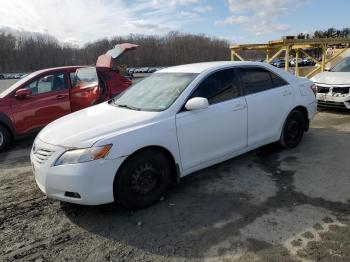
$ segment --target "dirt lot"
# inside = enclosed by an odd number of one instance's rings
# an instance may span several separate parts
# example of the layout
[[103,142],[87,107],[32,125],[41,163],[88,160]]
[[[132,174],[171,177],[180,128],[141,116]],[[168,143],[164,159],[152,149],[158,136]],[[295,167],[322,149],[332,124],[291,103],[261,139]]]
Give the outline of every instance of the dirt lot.
[[37,187],[33,178],[28,157],[32,140],[17,142],[11,152],[0,154],[0,261],[192,261],[350,261],[350,173],[349,152],[350,114],[338,112],[320,112],[317,116],[300,146],[293,150],[284,150],[276,145],[270,145],[186,177],[178,186],[172,188],[164,200],[149,208],[132,213],[112,205],[93,207],[82,207],[46,199]]

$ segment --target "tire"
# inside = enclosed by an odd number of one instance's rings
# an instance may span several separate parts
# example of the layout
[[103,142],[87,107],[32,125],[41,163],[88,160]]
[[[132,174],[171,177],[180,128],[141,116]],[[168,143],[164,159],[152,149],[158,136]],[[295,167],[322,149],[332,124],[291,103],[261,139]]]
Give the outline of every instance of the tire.
[[170,182],[171,169],[170,164],[166,157],[158,151],[154,150],[145,150],[132,155],[121,168],[120,172],[117,173],[117,178],[114,187],[114,196],[123,206],[129,209],[140,209],[151,205],[158,201],[164,194]]
[[305,131],[306,121],[304,116],[302,112],[298,110],[293,110],[288,116],[285,122],[280,141],[280,144],[287,148],[295,148],[299,144],[302,139],[303,135]]
[[9,147],[11,145],[12,139],[11,135],[8,130],[8,129],[1,125],[0,126],[0,152],[6,151]]

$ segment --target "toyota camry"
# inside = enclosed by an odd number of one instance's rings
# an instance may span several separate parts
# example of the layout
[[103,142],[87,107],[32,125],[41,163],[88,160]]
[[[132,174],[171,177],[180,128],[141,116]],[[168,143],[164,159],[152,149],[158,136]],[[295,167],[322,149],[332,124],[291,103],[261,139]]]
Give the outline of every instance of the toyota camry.
[[292,75],[265,63],[253,62],[208,62],[170,67],[156,72],[109,101],[65,116],[51,123],[40,132],[34,142],[31,154],[31,161],[37,185],[48,197],[63,201],[87,205],[94,205],[115,202],[132,209],[146,207],[158,201],[165,193],[168,186],[183,177],[193,172],[226,160],[269,143],[278,142],[287,148],[293,148],[298,145],[316,112],[315,85],[307,78],[297,78]]

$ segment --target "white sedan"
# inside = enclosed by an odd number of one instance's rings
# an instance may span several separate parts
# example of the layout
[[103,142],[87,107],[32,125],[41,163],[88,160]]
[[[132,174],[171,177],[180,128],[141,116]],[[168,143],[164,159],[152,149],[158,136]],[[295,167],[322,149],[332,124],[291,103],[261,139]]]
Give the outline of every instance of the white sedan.
[[37,137],[32,148],[31,159],[37,185],[48,197],[68,202],[90,205],[118,202],[131,209],[144,207],[153,204],[161,198],[170,183],[177,183],[179,179],[193,172],[226,160],[266,144],[278,141],[287,148],[293,148],[298,145],[316,112],[315,87],[312,82],[304,78],[297,78],[286,72],[264,63],[252,62],[209,62],[171,67],[159,71],[130,88],[111,101],[71,114],[53,122],[42,130]]

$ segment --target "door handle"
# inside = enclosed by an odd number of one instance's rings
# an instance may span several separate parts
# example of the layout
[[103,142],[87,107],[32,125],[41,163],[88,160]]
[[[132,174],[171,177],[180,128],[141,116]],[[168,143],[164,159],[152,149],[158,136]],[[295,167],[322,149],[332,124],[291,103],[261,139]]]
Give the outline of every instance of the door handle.
[[246,105],[244,104],[238,104],[234,106],[234,111],[242,110],[246,108]]

